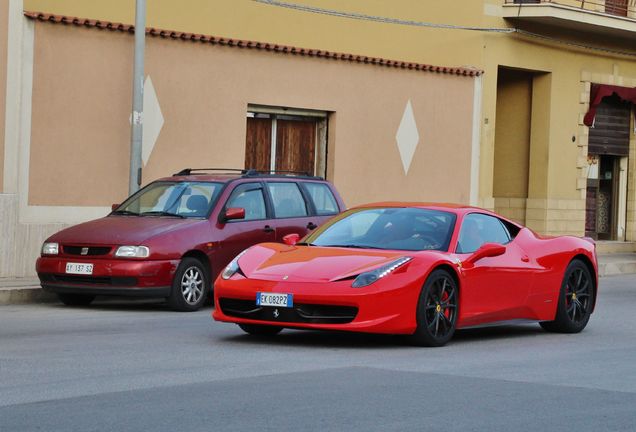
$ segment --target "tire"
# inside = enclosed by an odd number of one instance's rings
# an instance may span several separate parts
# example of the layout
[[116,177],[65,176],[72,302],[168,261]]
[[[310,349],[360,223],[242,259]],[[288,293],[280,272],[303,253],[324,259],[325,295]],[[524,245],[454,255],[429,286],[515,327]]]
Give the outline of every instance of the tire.
[[244,324],[238,324],[241,329],[245,332],[251,335],[258,336],[273,336],[281,332],[283,328],[281,327],[264,325]]
[[73,294],[69,293],[57,293],[58,297],[62,303],[68,306],[86,306],[90,304],[94,300],[96,296],[94,295]]
[[562,333],[579,333],[585,328],[589,320],[594,302],[595,287],[595,283],[587,267],[582,261],[575,259],[570,263],[566,269],[559,293],[557,310],[555,320],[542,322],[540,324],[546,331]]
[[416,315],[417,321],[417,327],[410,340],[418,346],[439,347],[445,345],[454,335],[458,313],[458,300],[459,290],[454,279],[447,271],[439,269],[432,272],[427,279],[421,291],[418,302]]
[[187,257],[182,259],[178,267],[173,280],[171,293],[168,298],[168,302],[171,308],[176,311],[191,312],[200,309],[204,303],[209,290],[209,277],[206,268],[197,258]]

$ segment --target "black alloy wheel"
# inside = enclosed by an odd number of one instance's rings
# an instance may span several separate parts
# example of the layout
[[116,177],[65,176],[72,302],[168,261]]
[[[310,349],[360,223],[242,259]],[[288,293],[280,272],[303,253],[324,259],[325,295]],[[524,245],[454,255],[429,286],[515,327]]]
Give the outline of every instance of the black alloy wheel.
[[62,303],[68,306],[86,306],[90,304],[94,300],[96,296],[94,295],[90,295],[67,293],[58,293],[58,297]]
[[251,335],[258,336],[273,336],[281,332],[283,328],[281,327],[265,325],[245,324],[238,324],[241,329],[245,332]]
[[174,310],[187,312],[199,310],[204,303],[209,290],[209,278],[205,267],[197,258],[187,257],[182,259],[174,276],[170,298],[168,296],[168,303]]
[[447,271],[439,269],[432,272],[427,279],[421,291],[417,309],[417,328],[411,338],[415,344],[422,346],[438,347],[446,344],[452,337],[455,331],[458,312],[458,287],[454,279]]
[[563,333],[577,333],[583,330],[588,323],[594,303],[595,283],[588,268],[582,261],[575,259],[568,266],[565,272],[561,288],[559,294],[557,311],[556,316],[554,321],[541,322],[540,325],[547,331]]

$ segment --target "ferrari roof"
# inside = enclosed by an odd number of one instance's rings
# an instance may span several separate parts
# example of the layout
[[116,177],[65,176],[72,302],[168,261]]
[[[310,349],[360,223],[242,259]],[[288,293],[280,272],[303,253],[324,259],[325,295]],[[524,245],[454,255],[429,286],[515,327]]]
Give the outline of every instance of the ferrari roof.
[[455,210],[455,212],[464,212],[472,210],[478,210],[490,213],[490,211],[477,207],[462,204],[450,203],[419,202],[410,202],[389,201],[385,202],[379,202],[363,204],[352,208],[363,208],[386,207],[406,207],[423,208],[445,210]]

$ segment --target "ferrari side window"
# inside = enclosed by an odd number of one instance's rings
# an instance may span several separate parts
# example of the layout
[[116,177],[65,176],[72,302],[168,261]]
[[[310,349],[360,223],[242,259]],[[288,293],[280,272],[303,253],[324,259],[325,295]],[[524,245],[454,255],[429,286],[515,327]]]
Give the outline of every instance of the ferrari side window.
[[460,232],[457,249],[457,253],[471,253],[475,251],[485,243],[494,243],[505,244],[510,241],[510,235],[505,227],[498,218],[483,214],[477,213],[465,215]]

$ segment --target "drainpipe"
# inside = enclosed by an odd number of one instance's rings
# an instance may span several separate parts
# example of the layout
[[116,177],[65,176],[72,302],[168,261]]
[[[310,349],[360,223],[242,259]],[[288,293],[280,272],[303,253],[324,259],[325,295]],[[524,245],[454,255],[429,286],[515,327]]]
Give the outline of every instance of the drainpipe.
[[143,124],[143,96],[144,74],[145,25],[146,17],[146,0],[136,0],[135,39],[133,81],[133,93],[132,110],[131,133],[130,172],[129,175],[129,195],[139,190],[142,180],[142,146]]

